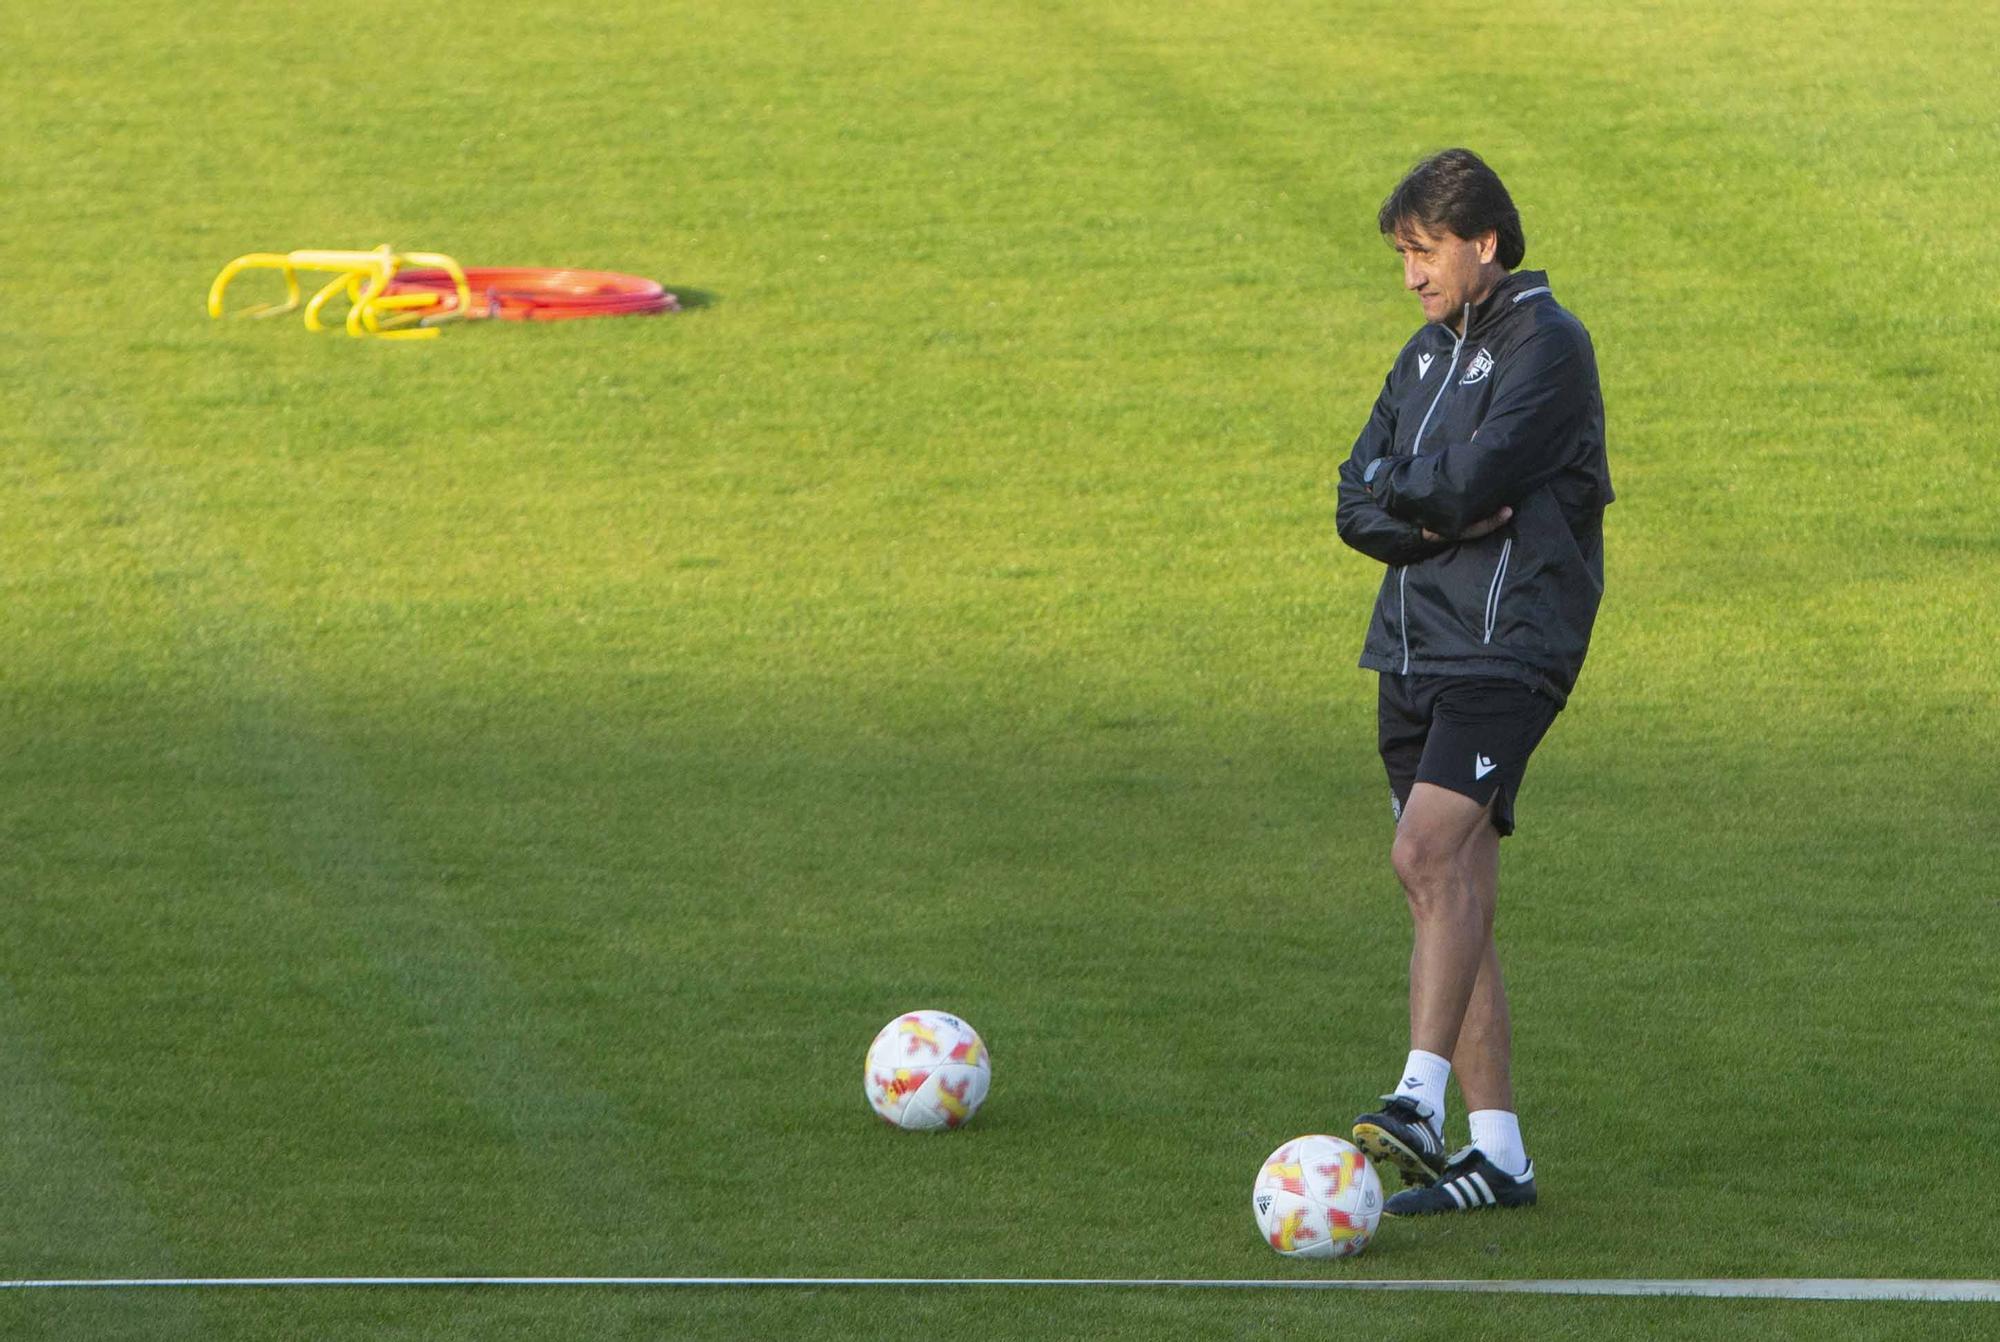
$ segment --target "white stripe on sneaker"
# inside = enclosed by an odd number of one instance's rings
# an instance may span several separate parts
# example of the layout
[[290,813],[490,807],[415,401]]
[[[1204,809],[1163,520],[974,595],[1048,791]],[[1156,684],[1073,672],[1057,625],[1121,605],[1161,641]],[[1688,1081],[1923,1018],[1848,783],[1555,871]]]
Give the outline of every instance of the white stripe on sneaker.
[[1443,1185],[1446,1192],[1453,1198],[1459,1209],[1468,1209],[1468,1203],[1466,1198],[1458,1189],[1459,1180],[1453,1180]]
[[1482,1195],[1486,1204],[1493,1205],[1498,1201],[1481,1173],[1475,1172],[1469,1176],[1470,1181],[1477,1186],[1478,1190]]

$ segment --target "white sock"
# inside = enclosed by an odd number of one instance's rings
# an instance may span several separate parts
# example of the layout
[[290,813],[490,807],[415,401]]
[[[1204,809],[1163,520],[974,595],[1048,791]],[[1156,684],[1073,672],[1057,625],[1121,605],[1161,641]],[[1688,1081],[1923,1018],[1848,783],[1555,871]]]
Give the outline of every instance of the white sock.
[[1510,1111],[1488,1109],[1471,1111],[1469,1115],[1472,1142],[1501,1172],[1516,1178],[1527,1170],[1528,1164],[1521,1138],[1517,1114]]
[[1401,1080],[1394,1093],[1422,1101],[1430,1105],[1435,1112],[1431,1121],[1436,1134],[1441,1138],[1444,1130],[1446,1090],[1451,1068],[1450,1059],[1422,1050],[1411,1050]]

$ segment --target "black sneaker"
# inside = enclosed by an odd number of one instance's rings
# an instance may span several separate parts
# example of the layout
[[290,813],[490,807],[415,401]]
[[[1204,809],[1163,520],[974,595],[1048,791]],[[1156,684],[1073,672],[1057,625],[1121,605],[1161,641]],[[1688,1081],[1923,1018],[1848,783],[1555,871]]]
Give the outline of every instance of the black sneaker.
[[1468,1147],[1453,1155],[1435,1186],[1405,1189],[1388,1199],[1383,1211],[1390,1216],[1412,1216],[1478,1210],[1490,1207],[1510,1208],[1532,1206],[1537,1200],[1532,1161],[1520,1176],[1509,1176],[1498,1169],[1477,1147]]
[[1356,1118],[1352,1131],[1354,1143],[1375,1162],[1387,1162],[1397,1169],[1405,1185],[1430,1185],[1441,1175],[1446,1165],[1442,1140],[1430,1122],[1438,1113],[1431,1104],[1405,1096],[1384,1096],[1382,1109]]

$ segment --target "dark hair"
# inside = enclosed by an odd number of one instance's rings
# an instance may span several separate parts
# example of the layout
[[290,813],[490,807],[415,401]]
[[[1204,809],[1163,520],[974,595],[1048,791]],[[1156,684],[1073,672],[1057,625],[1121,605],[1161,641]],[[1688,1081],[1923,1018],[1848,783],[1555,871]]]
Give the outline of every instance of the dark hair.
[[1392,237],[1412,223],[1434,233],[1441,228],[1466,241],[1474,240],[1490,230],[1497,234],[1496,260],[1509,271],[1519,265],[1525,254],[1525,242],[1516,208],[1497,174],[1471,150],[1454,147],[1428,156],[1411,168],[1385,200],[1378,213],[1378,225],[1383,235]]

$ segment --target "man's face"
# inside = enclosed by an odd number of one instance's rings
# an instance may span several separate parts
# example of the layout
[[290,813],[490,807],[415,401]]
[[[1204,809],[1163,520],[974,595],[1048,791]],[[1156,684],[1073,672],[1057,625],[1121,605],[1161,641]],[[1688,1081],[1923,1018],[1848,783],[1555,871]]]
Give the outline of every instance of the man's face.
[[1405,222],[1394,235],[1394,246],[1403,259],[1405,287],[1418,295],[1427,320],[1459,326],[1465,304],[1483,300],[1505,272],[1493,261],[1498,239],[1490,232],[1470,242],[1442,228],[1434,232],[1415,222]]

